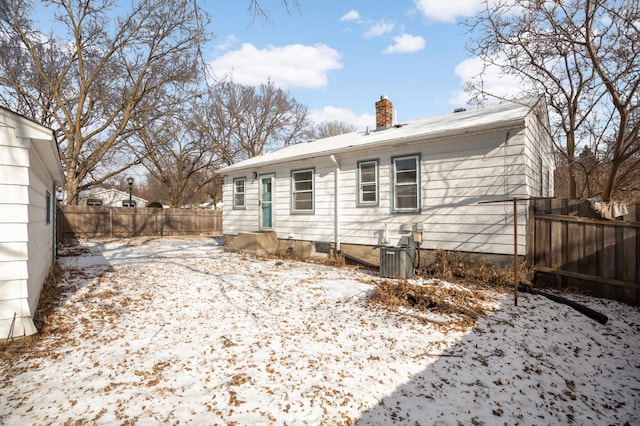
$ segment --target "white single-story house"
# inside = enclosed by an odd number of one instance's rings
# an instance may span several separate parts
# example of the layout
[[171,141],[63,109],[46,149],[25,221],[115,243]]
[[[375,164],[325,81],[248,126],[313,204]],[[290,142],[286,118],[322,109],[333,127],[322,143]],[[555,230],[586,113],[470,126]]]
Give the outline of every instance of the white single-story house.
[[[376,129],[345,134],[290,146],[228,166],[217,172],[224,175],[223,198],[223,233],[230,246],[242,235],[272,232],[280,247],[311,246],[311,252],[326,252],[328,247],[373,262],[378,259],[380,247],[406,245],[427,249],[439,249],[482,254],[514,255],[514,218],[513,203],[481,204],[485,202],[552,195],[554,166],[547,109],[544,99],[509,102],[468,110],[459,109],[451,113],[394,125],[391,101],[384,95],[376,105]],[[526,253],[527,202],[518,203],[518,254]]]
[[[125,207],[129,207],[130,193],[111,188],[97,186],[82,191],[79,193],[78,200],[78,205],[102,206]],[[133,207],[144,208],[148,202],[147,200],[131,195],[131,200]]]
[[37,330],[33,322],[33,316],[36,310],[43,284],[55,259],[56,239],[55,235],[56,201],[56,190],[64,185],[64,175],[56,141],[53,131],[4,108],[0,108],[0,210],[0,339],[34,334]]

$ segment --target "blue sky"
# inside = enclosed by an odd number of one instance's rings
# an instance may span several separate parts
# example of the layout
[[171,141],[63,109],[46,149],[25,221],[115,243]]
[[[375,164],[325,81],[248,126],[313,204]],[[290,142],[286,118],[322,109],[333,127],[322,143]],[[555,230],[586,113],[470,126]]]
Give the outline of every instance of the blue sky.
[[[359,129],[375,126],[375,102],[384,94],[393,102],[395,118],[401,122],[449,112],[466,105],[465,82],[482,69],[479,60],[470,57],[464,46],[469,39],[468,28],[462,21],[482,10],[482,0],[298,0],[300,8],[285,9],[281,0],[259,0],[261,6],[268,11],[271,23],[257,19],[252,23],[248,8],[251,0],[199,0],[199,4],[210,13],[212,20],[209,29],[216,36],[202,52],[216,78],[230,77],[242,84],[257,85],[270,79],[278,86],[287,90],[301,103],[309,107],[313,121],[337,120],[352,123]],[[484,75],[484,85],[495,93],[517,94],[517,82],[494,71]],[[38,6],[37,14],[48,22],[47,12]]]
[[245,84],[258,84],[270,78],[277,85],[290,91],[297,101],[308,106],[315,121],[340,120],[352,123],[361,129],[367,126],[375,126],[375,103],[384,93],[393,103],[397,121],[401,122],[448,112],[465,104],[464,81],[475,71],[475,64],[465,49],[468,28],[460,22],[480,10],[482,0],[395,0],[391,1],[355,0],[337,1],[299,0],[300,10],[286,10],[279,0],[262,0],[261,5],[270,12],[271,24],[258,20],[252,23],[247,8],[250,1],[207,0],[202,3],[212,16],[211,30],[217,35],[204,53],[213,73],[219,78],[230,76],[237,82]]

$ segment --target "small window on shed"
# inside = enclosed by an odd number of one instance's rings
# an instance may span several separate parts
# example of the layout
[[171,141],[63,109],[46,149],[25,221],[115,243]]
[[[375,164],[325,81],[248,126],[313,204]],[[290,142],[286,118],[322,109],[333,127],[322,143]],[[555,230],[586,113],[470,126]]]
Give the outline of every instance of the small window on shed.
[[100,199],[87,199],[87,205],[90,206],[102,206],[103,204],[102,200]]
[[46,224],[50,224],[51,222],[51,203],[52,205],[51,195],[49,191],[46,191]]

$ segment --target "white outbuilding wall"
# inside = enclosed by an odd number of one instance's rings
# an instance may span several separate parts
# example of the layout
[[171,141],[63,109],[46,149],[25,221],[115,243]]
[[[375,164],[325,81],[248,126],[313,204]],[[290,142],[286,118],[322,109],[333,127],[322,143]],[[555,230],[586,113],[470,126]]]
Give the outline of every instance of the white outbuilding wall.
[[55,140],[52,131],[5,109],[0,109],[0,203],[0,338],[28,335],[36,332],[33,320],[44,281],[54,260],[55,250],[55,211],[56,187],[63,185],[64,178]]

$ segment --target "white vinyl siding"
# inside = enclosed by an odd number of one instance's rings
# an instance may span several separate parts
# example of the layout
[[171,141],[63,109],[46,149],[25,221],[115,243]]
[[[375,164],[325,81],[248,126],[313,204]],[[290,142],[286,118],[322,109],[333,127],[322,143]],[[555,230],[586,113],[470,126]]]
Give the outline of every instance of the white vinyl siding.
[[393,185],[392,189],[393,193],[393,198],[392,212],[418,212],[420,207],[420,193],[419,189],[420,185],[420,157],[416,155],[404,157],[396,157],[392,159],[393,173]]
[[246,183],[246,178],[237,178],[233,180],[233,209],[246,209],[246,193],[245,189]]
[[[460,137],[455,139],[441,139],[420,144],[421,152],[417,152],[415,145],[393,149],[383,149],[373,152],[379,159],[379,206],[363,210],[356,205],[357,189],[357,164],[362,156],[355,153],[338,158],[342,166],[340,187],[342,200],[354,200],[351,204],[345,201],[341,206],[340,222],[342,243],[381,245],[385,231],[391,245],[398,245],[404,229],[416,222],[423,223],[425,230],[423,248],[506,254],[513,252],[513,209],[511,203],[479,205],[479,201],[504,199],[525,190],[521,154],[523,137],[512,139],[508,148],[504,144],[506,131]],[[393,159],[414,156],[420,156],[420,214],[399,214],[390,210],[393,198]],[[519,252],[524,253],[526,223],[523,217],[519,217]],[[510,135],[517,135],[518,131],[512,131]]]
[[[423,248],[506,254],[513,253],[513,209],[511,203],[479,205],[479,201],[498,200],[527,193],[523,163],[523,134],[515,130],[510,133],[509,144],[505,145],[505,131],[500,131],[421,143],[419,153],[415,145],[393,149],[381,148],[370,152],[378,158],[378,205],[364,209],[359,206],[358,164],[362,159],[362,153],[356,152],[336,157],[341,167],[339,188],[340,192],[340,227],[341,243],[348,244],[381,245],[386,226],[390,245],[396,245],[404,234],[403,226],[421,221],[425,228]],[[274,201],[278,222],[274,229],[280,239],[332,242],[334,238],[335,198],[334,165],[326,158],[288,162],[273,168],[257,169],[258,173],[276,173]],[[419,156],[420,214],[400,214],[392,211],[394,159]],[[242,232],[258,232],[258,181],[247,180],[247,210],[232,210],[232,203],[233,178],[225,179],[223,233],[232,235]],[[314,215],[293,213],[291,209],[291,170],[309,170],[303,167],[313,163]],[[526,219],[519,215],[519,253],[525,253]]]
[[257,232],[259,229],[259,190],[258,179],[245,179],[245,209],[233,209],[234,195],[234,182],[232,177],[225,177],[223,191],[223,207],[224,211],[222,219],[224,233],[233,235],[242,232]]
[[[553,195],[553,161],[548,134],[531,114],[522,124],[510,122],[508,126],[485,129],[464,134],[447,134],[440,137],[419,138],[372,147],[365,145],[358,149],[334,153],[335,160],[340,166],[339,197],[335,195],[335,181],[336,165],[328,154],[247,167],[232,172],[225,178],[223,228],[224,235],[258,231],[258,187],[256,181],[248,179],[246,193],[247,211],[233,211],[232,206],[232,179],[248,172],[275,173],[276,179],[274,201],[278,221],[276,230],[278,238],[319,242],[333,242],[335,237],[335,218],[339,215],[339,234],[341,244],[379,246],[386,237],[389,245],[397,245],[408,227],[417,222],[424,224],[424,249],[438,249],[485,253],[513,254],[513,203],[478,204],[484,201],[536,196],[540,193],[539,158],[543,159],[544,195]],[[294,213],[292,206],[292,170],[301,171],[313,169],[313,215]],[[407,170],[408,186],[417,187],[417,194],[407,198],[414,211],[395,211],[398,158],[417,158],[415,177]],[[360,164],[377,161],[377,204],[362,208],[363,193]],[[527,207],[525,202],[518,206],[518,253],[526,253]],[[386,133],[390,136],[411,126],[398,128],[360,137],[365,138]],[[359,142],[354,135],[348,142]],[[339,203],[339,210],[336,216],[336,198]]]
[[527,178],[527,185],[530,190],[529,196],[541,196],[546,197],[553,196],[553,172],[555,168],[554,158],[548,137],[547,131],[533,113],[526,118],[527,127],[522,131],[524,162]]
[[34,334],[36,330],[32,320],[39,298],[43,283],[53,261],[54,249],[55,199],[55,184],[61,185],[64,179],[57,155],[57,148],[51,131],[41,126],[0,108],[0,149],[5,155],[0,155],[0,191],[3,195],[0,204],[0,335],[7,337],[12,329],[14,336]]
[[314,213],[314,187],[313,183],[314,171],[313,169],[305,169],[303,170],[295,170],[291,172],[291,209],[292,213]]
[[378,182],[379,168],[377,160],[371,160],[367,161],[362,161],[358,162],[357,181],[358,189],[358,206],[365,207],[374,206],[378,206],[378,193],[379,195]]

